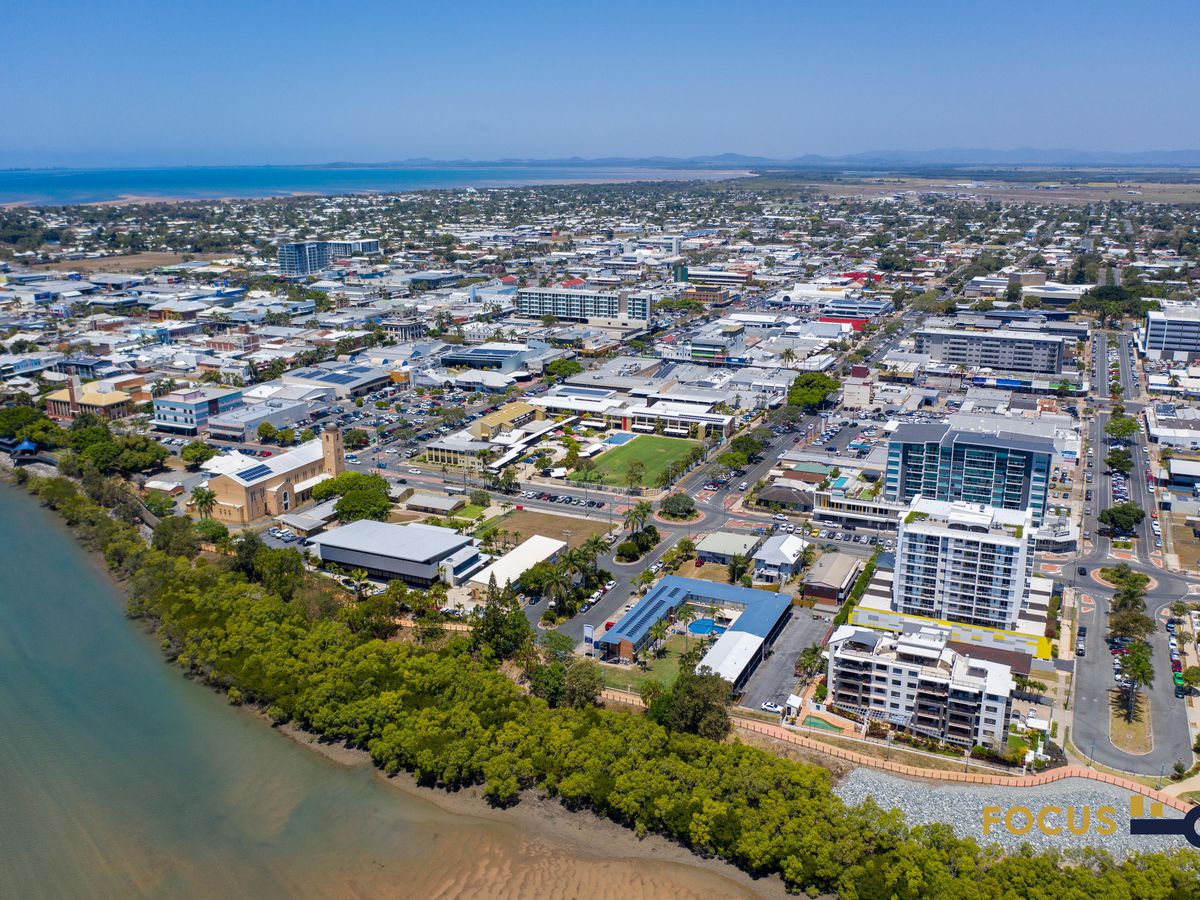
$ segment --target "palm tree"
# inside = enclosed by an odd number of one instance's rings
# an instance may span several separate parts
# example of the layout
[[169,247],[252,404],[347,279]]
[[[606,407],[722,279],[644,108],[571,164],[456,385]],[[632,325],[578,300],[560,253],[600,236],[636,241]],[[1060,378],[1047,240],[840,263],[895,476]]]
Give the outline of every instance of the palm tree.
[[568,548],[562,557],[560,563],[566,573],[571,577],[584,574],[587,570],[590,564],[586,554],[579,549],[575,548]]
[[361,600],[368,581],[368,573],[362,569],[355,569],[350,572],[348,576],[353,583],[356,602]]
[[626,527],[632,532],[636,532],[642,529],[652,514],[652,505],[647,501],[640,501],[626,512],[624,520]]
[[696,551],[696,547],[694,541],[688,536],[684,536],[678,542],[676,546],[677,551],[683,559],[688,560],[693,558]]
[[676,621],[682,624],[684,629],[685,649],[686,654],[688,647],[689,630],[688,626],[696,617],[696,610],[690,605],[685,605],[676,612]]
[[559,607],[564,600],[572,594],[573,588],[573,582],[562,565],[555,567],[546,577],[543,584],[543,591],[549,600]]
[[156,398],[161,397],[175,390],[176,386],[176,381],[172,378],[166,378],[164,379],[158,379],[152,383],[151,390],[152,397]]
[[191,491],[190,499],[195,509],[202,519],[209,519],[216,502],[216,495],[212,490],[202,486],[198,486]]
[[661,655],[666,637],[668,633],[668,625],[664,620],[660,620],[648,629],[648,633],[654,644],[654,655],[657,656]]
[[594,575],[598,567],[597,564],[599,558],[607,552],[608,548],[607,542],[598,534],[594,534],[587,539],[579,549],[586,557],[589,561],[589,566],[592,570]]

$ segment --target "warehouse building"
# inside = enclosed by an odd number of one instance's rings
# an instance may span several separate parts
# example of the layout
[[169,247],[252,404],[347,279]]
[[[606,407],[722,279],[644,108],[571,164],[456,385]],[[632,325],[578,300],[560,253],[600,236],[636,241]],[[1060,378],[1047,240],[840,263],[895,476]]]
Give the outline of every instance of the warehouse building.
[[439,580],[453,586],[460,585],[486,564],[488,558],[479,551],[478,542],[451,529],[417,523],[404,525],[360,519],[314,538],[312,543],[322,562],[334,563],[346,570],[361,569],[376,579],[400,579],[411,586],[428,587]]

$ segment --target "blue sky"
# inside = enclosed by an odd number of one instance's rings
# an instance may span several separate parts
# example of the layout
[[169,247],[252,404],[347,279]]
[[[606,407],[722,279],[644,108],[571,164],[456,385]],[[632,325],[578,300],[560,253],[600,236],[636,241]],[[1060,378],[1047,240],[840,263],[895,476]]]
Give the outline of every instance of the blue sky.
[[777,157],[885,149],[1065,147],[1092,151],[1200,148],[1200,69],[1196,64],[1200,17],[1193,3],[916,1],[882,2],[624,2],[337,2],[213,1],[202,4],[121,0],[16,1],[6,10],[0,166],[301,163],[338,160],[379,161],[410,157],[471,158],[747,153]]

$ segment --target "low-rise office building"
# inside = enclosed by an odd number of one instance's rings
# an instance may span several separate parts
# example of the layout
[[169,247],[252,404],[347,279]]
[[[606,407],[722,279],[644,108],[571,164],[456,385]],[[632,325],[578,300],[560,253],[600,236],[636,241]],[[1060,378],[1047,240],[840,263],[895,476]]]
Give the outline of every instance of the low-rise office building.
[[208,433],[213,438],[239,442],[256,440],[258,428],[266,423],[278,430],[300,425],[308,419],[314,408],[312,404],[300,401],[268,400],[245,406],[211,417],[208,421]]
[[211,418],[227,413],[241,406],[243,402],[241,388],[227,388],[202,387],[174,391],[153,400],[153,418],[150,424],[156,429],[194,436],[206,431]]
[[727,565],[737,556],[742,556],[748,560],[762,541],[763,537],[730,532],[715,532],[707,535],[696,544],[696,557],[705,562]]
[[805,596],[840,604],[848,597],[862,568],[862,560],[848,554],[837,552],[826,552],[811,567],[804,580],[804,590]]

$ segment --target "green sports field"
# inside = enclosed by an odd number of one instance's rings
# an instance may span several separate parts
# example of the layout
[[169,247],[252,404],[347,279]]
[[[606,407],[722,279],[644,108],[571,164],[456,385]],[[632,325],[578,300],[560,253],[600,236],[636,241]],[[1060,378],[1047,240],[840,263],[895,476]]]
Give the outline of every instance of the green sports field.
[[[613,448],[596,457],[596,477],[605,484],[625,485],[629,463],[634,459],[640,459],[646,468],[641,483],[648,488],[656,485],[658,476],[672,461],[684,459],[692,448],[700,445],[697,441],[653,435],[640,435],[631,441]],[[571,480],[582,480],[580,473],[572,473]]]

